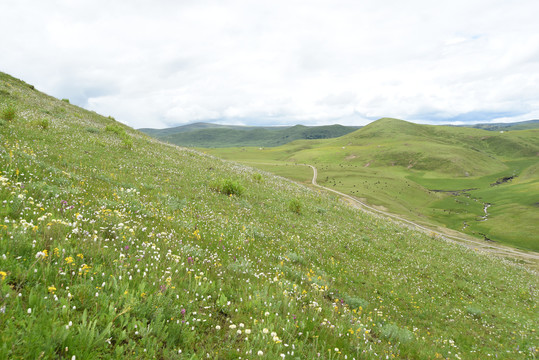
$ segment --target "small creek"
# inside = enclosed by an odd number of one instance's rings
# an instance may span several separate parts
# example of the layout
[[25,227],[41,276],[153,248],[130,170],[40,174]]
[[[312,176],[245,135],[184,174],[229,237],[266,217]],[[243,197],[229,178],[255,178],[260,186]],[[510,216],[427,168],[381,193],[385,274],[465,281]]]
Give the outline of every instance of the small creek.
[[485,215],[480,218],[482,219],[477,221],[484,221],[488,220],[488,208],[492,205],[489,203],[484,203],[484,207],[483,210],[485,214]]

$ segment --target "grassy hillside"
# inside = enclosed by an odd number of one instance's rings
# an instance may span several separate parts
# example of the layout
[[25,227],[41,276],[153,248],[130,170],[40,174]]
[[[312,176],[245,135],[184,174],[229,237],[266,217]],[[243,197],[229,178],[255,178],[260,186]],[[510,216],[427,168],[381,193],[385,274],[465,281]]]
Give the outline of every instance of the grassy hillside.
[[518,122],[510,123],[491,123],[468,125],[461,125],[463,126],[477,128],[492,131],[505,131],[522,130],[535,129],[539,129],[539,120],[531,120],[527,121]]
[[[539,149],[539,130],[513,131],[503,133],[457,127],[420,125],[394,119],[381,119],[340,138],[315,141],[298,141],[273,149],[214,149],[211,153],[227,158],[252,164],[261,167],[260,163],[278,164],[278,169],[265,164],[264,169],[279,173],[285,164],[306,163],[314,165],[319,169],[319,183],[364,199],[371,204],[414,220],[462,231],[474,236],[500,242],[525,249],[539,251],[539,242],[537,238],[539,183],[537,168]],[[303,176],[306,169],[298,166],[296,180],[310,181],[310,176]]]
[[205,147],[209,148],[220,147],[235,147],[242,146],[265,147],[272,147],[282,145],[298,139],[325,139],[338,137],[349,133],[358,129],[360,127],[352,127],[339,125],[319,126],[309,127],[301,125],[297,125],[292,127],[263,127],[233,126],[199,123],[167,129],[139,129],[142,131],[163,141],[173,144],[192,147]]
[[0,359],[62,358],[91,359],[111,358],[246,359],[331,359],[430,358],[473,359],[489,357],[522,359],[538,357],[537,275],[520,266],[429,237],[353,209],[334,198],[278,177],[190,150],[161,143],[112,120],[39,93],[27,84],[0,72]]

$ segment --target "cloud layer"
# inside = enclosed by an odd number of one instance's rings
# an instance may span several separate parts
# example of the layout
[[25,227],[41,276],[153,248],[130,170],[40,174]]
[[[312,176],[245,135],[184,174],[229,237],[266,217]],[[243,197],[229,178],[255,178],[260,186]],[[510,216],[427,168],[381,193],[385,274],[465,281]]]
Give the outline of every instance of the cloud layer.
[[338,123],[359,125],[384,116],[428,123],[525,120],[539,118],[539,36],[535,15],[539,13],[539,2],[533,0],[497,1],[458,0],[450,2],[355,0],[307,1],[276,0],[265,2],[231,0],[209,1],[140,0],[127,2],[93,1],[51,1],[7,0],[0,4],[3,20],[0,24],[3,53],[0,59],[0,69],[35,85],[41,90],[103,114],[110,115],[134,127],[163,127],[198,121],[252,124],[313,124]]

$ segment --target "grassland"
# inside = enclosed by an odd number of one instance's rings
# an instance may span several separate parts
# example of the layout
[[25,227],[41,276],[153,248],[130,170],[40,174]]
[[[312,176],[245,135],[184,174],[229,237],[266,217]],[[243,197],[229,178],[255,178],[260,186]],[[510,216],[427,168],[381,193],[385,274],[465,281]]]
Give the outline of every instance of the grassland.
[[213,149],[206,151],[221,157],[256,166],[261,163],[279,165],[272,170],[266,165],[265,169],[298,180],[308,181],[303,167],[297,167],[296,174],[284,165],[308,163],[318,167],[320,184],[363,199],[370,204],[416,221],[440,227],[446,227],[475,236],[529,250],[539,251],[539,242],[537,236],[539,220],[539,175],[537,171],[539,148],[539,129],[525,130],[501,133],[469,128],[419,125],[393,119],[381,119],[355,132],[336,139],[309,141],[296,141],[281,147],[266,149],[249,148]]
[[177,359],[343,359],[416,358],[476,359],[489,357],[521,359],[538,357],[537,274],[519,265],[456,246],[353,209],[330,196],[259,170],[221,160],[189,149],[166,145],[105,117],[42,94],[29,85],[0,72],[0,359],[100,359],[104,358]]

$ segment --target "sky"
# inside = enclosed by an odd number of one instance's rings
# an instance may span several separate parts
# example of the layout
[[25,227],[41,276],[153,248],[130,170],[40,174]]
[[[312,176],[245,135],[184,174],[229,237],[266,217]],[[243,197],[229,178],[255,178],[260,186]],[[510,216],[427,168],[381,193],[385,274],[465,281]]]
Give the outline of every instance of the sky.
[[539,0],[461,0],[443,1],[417,0],[270,0],[139,0],[121,1],[99,0],[1,0],[0,5],[0,70],[34,85],[37,89],[117,120],[135,128],[163,128],[201,121],[225,124],[263,125],[324,124],[363,125],[382,117],[393,117],[419,123],[440,124],[459,124],[485,122],[509,122],[539,119]]

